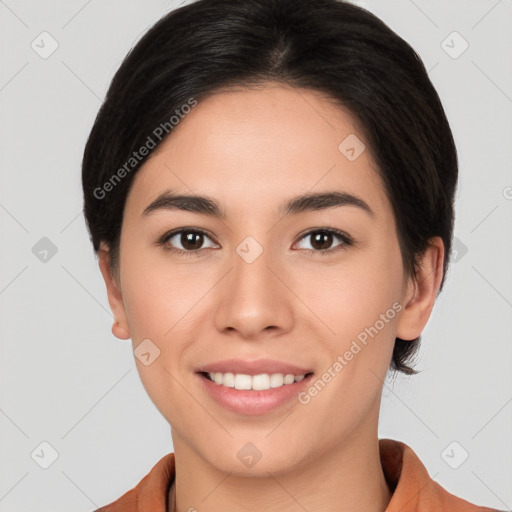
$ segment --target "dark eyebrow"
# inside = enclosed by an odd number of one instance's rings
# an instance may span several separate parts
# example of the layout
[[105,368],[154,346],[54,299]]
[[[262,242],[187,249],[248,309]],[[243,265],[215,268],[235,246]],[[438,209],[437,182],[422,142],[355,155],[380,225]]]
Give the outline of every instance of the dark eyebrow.
[[163,209],[168,210],[176,210],[189,211],[223,219],[226,219],[226,214],[222,209],[219,203],[214,199],[206,196],[180,195],[176,194],[171,191],[166,191],[159,196],[150,204],[145,209],[142,215],[147,215],[157,210]]
[[367,212],[369,215],[374,216],[374,212],[366,202],[360,198],[347,192],[327,192],[323,193],[307,193],[293,198],[285,203],[280,209],[281,216],[309,211],[314,211],[329,208],[348,205],[357,207]]
[[[283,216],[347,205],[357,207],[367,212],[369,215],[374,216],[374,213],[370,207],[365,201],[358,197],[346,192],[325,192],[323,193],[307,193],[293,198],[284,203],[279,210],[280,214]],[[145,209],[142,215],[147,215],[160,209],[189,211],[222,219],[226,219],[226,213],[216,200],[207,196],[181,195],[175,194],[171,191],[166,191],[159,196],[149,205]]]

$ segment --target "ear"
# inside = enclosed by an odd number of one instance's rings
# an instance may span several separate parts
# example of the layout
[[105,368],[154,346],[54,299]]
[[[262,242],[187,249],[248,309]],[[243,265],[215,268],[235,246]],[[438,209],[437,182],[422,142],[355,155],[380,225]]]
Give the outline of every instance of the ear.
[[404,340],[412,340],[418,338],[426,325],[432,311],[443,275],[444,251],[444,245],[441,238],[437,236],[429,239],[429,245],[421,257],[420,263],[420,267],[415,278],[411,276],[408,280],[406,287],[406,292],[403,298],[403,302],[404,308],[397,323],[397,331],[396,336]]
[[110,270],[110,251],[107,245],[101,242],[98,253],[100,270],[106,285],[108,300],[115,319],[112,329],[113,335],[120,339],[125,340],[130,338],[129,328],[121,291],[120,284]]

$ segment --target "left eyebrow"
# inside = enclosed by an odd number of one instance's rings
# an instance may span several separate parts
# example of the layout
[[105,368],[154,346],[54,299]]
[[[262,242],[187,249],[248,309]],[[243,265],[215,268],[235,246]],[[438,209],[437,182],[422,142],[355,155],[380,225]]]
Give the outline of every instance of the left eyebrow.
[[[279,209],[280,215],[284,216],[342,206],[354,206],[361,209],[373,217],[374,213],[368,204],[362,199],[354,195],[347,192],[326,192],[322,193],[308,193],[297,196],[285,202]],[[204,196],[176,194],[171,191],[166,191],[159,196],[150,204],[145,209],[142,214],[144,216],[161,209],[168,210],[179,210],[193,212],[223,219],[227,217],[226,212],[216,200],[208,196]]]
[[281,215],[295,214],[309,211],[313,211],[342,206],[354,206],[361,209],[373,217],[374,213],[368,204],[362,199],[354,195],[347,192],[327,192],[323,193],[307,193],[291,199],[281,206],[280,211]]

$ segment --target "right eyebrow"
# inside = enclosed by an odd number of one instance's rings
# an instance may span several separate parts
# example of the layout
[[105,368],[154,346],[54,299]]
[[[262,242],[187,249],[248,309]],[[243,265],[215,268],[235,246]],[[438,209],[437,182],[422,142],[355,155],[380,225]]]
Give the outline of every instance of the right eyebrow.
[[166,191],[159,196],[145,208],[142,215],[148,215],[158,210],[178,210],[187,211],[204,214],[222,219],[226,219],[226,214],[218,202],[214,199],[207,196],[181,195],[175,194],[171,191]]

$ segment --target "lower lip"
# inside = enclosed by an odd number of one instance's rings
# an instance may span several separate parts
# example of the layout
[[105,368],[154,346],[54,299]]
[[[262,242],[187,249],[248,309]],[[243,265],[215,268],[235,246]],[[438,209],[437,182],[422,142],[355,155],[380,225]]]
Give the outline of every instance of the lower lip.
[[253,415],[259,415],[267,413],[285,404],[294,398],[297,399],[297,395],[311,380],[314,375],[310,374],[300,381],[278,387],[260,391],[250,390],[239,390],[221,385],[212,381],[200,373],[196,373],[196,377],[200,379],[202,385],[208,394],[221,405],[227,409],[238,414]]

